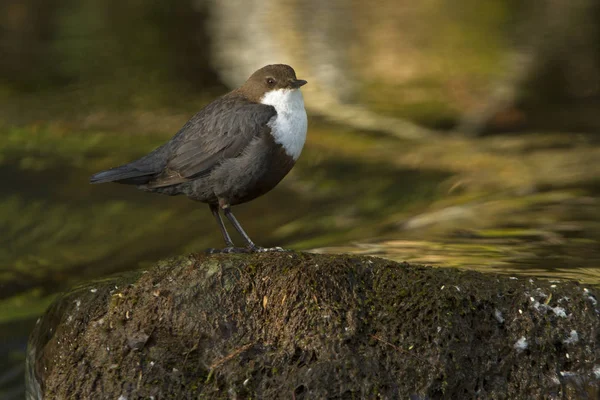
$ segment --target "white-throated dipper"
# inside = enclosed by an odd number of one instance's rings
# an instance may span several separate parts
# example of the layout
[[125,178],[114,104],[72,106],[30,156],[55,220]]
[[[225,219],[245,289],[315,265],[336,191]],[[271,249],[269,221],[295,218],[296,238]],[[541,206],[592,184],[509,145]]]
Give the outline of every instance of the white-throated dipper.
[[247,202],[270,191],[287,175],[300,155],[305,142],[307,130],[307,118],[302,95],[299,88],[308,82],[297,78],[294,69],[284,63],[266,66],[254,72],[242,86],[210,103],[191,118],[172,139],[147,155],[133,162],[95,174],[90,179],[91,183],[115,182],[134,185],[142,190],[170,195],[185,195],[193,200],[207,203],[216,219],[226,244],[225,252],[243,251],[234,247],[219,212],[220,208],[247,243],[247,249],[251,251],[264,251],[268,250],[255,245],[232,213],[231,206]]

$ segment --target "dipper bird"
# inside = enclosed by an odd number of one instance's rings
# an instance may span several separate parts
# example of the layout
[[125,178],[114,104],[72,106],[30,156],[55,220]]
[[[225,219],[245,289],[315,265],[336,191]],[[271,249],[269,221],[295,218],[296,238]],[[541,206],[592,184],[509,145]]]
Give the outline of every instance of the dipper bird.
[[[305,142],[307,130],[307,118],[302,95],[299,88],[308,82],[297,78],[294,69],[284,63],[266,66],[254,72],[242,86],[208,104],[188,121],[173,138],[147,155],[133,162],[95,174],[90,179],[91,183],[113,182],[134,185],[141,190],[169,195],[185,195],[193,200],[207,203],[218,224],[226,245],[224,252],[272,250],[257,246],[246,233],[231,211],[231,206],[250,201],[270,191],[284,178],[294,165],[301,153]],[[220,209],[247,243],[247,249],[236,248],[222,221]]]

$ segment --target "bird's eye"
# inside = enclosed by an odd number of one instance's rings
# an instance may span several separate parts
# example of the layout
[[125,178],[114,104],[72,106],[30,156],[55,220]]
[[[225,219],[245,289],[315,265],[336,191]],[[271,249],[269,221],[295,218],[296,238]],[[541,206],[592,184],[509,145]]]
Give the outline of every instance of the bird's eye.
[[271,86],[275,84],[276,83],[275,79],[271,78],[267,78],[266,80],[267,84]]

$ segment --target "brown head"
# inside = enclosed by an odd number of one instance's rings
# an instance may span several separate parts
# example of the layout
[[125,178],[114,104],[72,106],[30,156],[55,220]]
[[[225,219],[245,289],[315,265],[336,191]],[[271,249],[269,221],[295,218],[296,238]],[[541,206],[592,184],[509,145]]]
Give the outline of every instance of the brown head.
[[265,94],[273,90],[286,89],[293,90],[298,89],[308,82],[297,78],[293,68],[284,64],[274,64],[268,65],[254,72],[240,88],[239,91],[243,93],[245,97],[255,102],[259,102]]

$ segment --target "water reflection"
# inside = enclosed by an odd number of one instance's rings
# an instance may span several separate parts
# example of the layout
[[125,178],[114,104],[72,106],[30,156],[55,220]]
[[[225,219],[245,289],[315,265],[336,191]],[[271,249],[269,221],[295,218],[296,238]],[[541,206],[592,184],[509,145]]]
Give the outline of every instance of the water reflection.
[[[321,248],[313,251],[320,253],[348,253],[377,256],[393,260],[442,267],[456,267],[477,270],[483,272],[497,272],[514,275],[527,275],[552,279],[562,278],[575,279],[591,284],[600,284],[600,254],[587,248],[588,244],[577,246],[577,241],[569,248],[567,244],[549,244],[542,241],[532,241],[507,238],[499,239],[472,238],[467,240],[442,240],[435,242],[428,241],[394,240]],[[586,254],[586,259],[574,255],[578,249]]]
[[374,255],[398,261],[405,261],[436,266],[465,268],[488,272],[545,277],[552,279],[563,278],[575,279],[589,284],[600,285],[600,248],[599,244],[600,222],[600,207],[597,188],[582,186],[578,188],[531,193],[447,208],[409,218],[403,222],[394,234],[352,244],[320,248],[313,251],[329,253],[344,252]]

